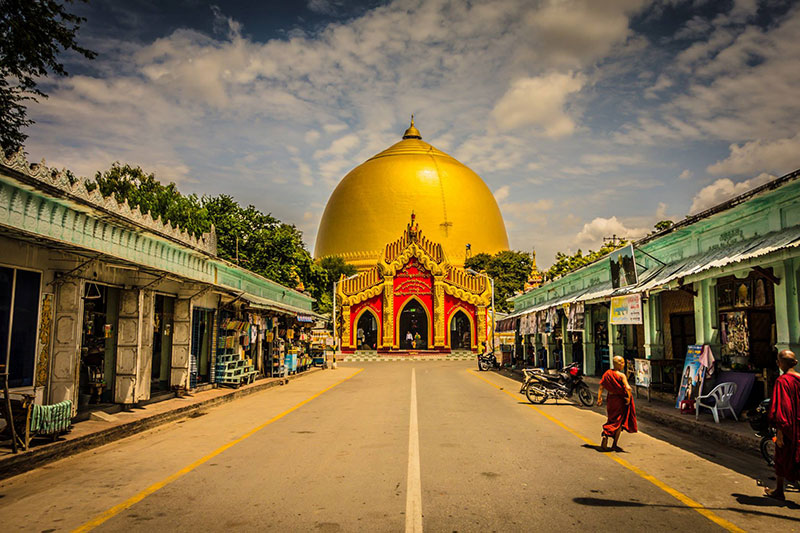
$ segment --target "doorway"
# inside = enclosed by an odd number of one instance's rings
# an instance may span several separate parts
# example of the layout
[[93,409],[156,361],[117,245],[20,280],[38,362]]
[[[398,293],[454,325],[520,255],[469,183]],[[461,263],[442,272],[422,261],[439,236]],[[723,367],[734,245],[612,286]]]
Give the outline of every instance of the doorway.
[[688,346],[695,344],[695,322],[694,313],[674,313],[669,316],[672,350],[673,358],[680,359],[684,358],[687,354]]
[[151,375],[151,391],[164,391],[169,390],[169,386],[172,346],[172,338],[173,318],[175,298],[157,294],[154,303],[153,337]]
[[102,285],[94,282],[87,282],[84,287],[83,302],[83,318],[80,363],[78,409],[85,409],[93,405],[113,402],[113,397],[116,365],[117,331],[119,312],[119,289]]
[[399,322],[400,344],[404,349],[426,349],[428,338],[428,325],[427,314],[421,303],[415,299],[407,303],[401,312]]
[[210,367],[212,338],[212,330],[214,315],[214,309],[198,308],[194,308],[192,315],[192,327],[190,369],[190,388],[196,388],[198,384],[210,383]]
[[472,346],[472,329],[470,319],[463,310],[458,310],[454,315],[451,321],[450,337],[451,341],[451,349],[458,350],[470,350]]
[[377,350],[378,325],[377,320],[374,314],[367,309],[359,318],[356,333],[357,343],[356,350]]

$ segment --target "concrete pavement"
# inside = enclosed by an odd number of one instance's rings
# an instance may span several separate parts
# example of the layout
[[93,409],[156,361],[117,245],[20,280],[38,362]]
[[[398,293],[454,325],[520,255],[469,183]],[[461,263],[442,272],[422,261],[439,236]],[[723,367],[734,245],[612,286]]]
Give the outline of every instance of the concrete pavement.
[[[427,531],[615,531],[622,529],[717,531],[792,531],[800,525],[800,505],[784,505],[762,498],[756,479],[770,475],[758,457],[700,442],[682,443],[680,435],[643,423],[644,433],[622,436],[623,453],[603,454],[590,447],[600,435],[603,415],[568,404],[532,406],[518,393],[518,383],[492,372],[473,372],[473,362],[440,362],[342,365],[336,371],[319,372],[282,388],[273,388],[208,410],[201,416],[170,424],[0,482],[0,520],[5,531],[123,530],[140,531],[230,530],[413,531],[416,525]],[[419,503],[414,505],[414,456],[418,457]],[[416,394],[416,433],[412,413],[412,373]],[[419,442],[418,455],[413,450],[414,432]],[[800,495],[792,491],[788,496],[800,503]]]

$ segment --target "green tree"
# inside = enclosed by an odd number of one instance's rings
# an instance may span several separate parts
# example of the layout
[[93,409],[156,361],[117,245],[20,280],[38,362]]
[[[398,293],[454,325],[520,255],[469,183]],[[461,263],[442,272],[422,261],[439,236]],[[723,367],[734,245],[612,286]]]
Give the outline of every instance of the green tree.
[[317,311],[323,314],[332,313],[332,292],[334,282],[339,281],[342,275],[349,277],[357,272],[355,267],[346,263],[342,257],[338,256],[330,256],[322,259],[317,262],[319,269],[316,278],[312,280],[313,291],[312,294],[317,302]]
[[612,242],[606,243],[596,251],[589,250],[585,256],[580,248],[576,253],[571,255],[557,251],[554,264],[546,271],[545,276],[547,280],[553,280],[579,269],[596,261],[613,251],[627,244],[629,241],[621,240],[616,243]]
[[63,51],[74,51],[86,58],[93,59],[96,53],[78,45],[75,39],[80,25],[85,19],[66,11],[62,2],[51,0],[0,0],[0,144],[6,152],[19,149],[27,137],[21,130],[34,122],[27,118],[26,101],[36,101],[38,97],[48,97],[38,87],[39,80],[51,73],[61,76],[69,75],[57,57]]
[[532,259],[529,253],[516,251],[501,251],[493,256],[483,253],[477,254],[465,262],[465,267],[480,272],[485,271],[488,276],[494,280],[495,292],[495,306],[497,310],[504,312],[510,311],[512,306],[508,298],[523,290],[526,281],[531,271],[532,265]]
[[662,231],[671,227],[674,225],[674,222],[670,220],[663,220],[658,222],[654,225],[654,227],[655,231],[652,233],[656,233]]

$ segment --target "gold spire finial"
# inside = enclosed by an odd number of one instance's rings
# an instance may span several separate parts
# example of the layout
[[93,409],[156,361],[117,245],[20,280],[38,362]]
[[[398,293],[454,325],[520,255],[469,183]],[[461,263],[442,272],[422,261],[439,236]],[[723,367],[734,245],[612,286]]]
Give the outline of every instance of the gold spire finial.
[[415,126],[414,121],[414,114],[411,114],[411,120],[410,127],[406,130],[403,136],[403,139],[421,139],[421,135]]

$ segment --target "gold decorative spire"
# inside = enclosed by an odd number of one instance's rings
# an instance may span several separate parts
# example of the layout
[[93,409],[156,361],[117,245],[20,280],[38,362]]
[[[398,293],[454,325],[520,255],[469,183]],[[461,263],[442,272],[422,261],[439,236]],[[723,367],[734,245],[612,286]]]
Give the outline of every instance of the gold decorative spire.
[[420,133],[417,129],[414,124],[414,116],[412,113],[410,127],[406,130],[403,136],[403,139],[417,139],[421,140],[422,138]]

